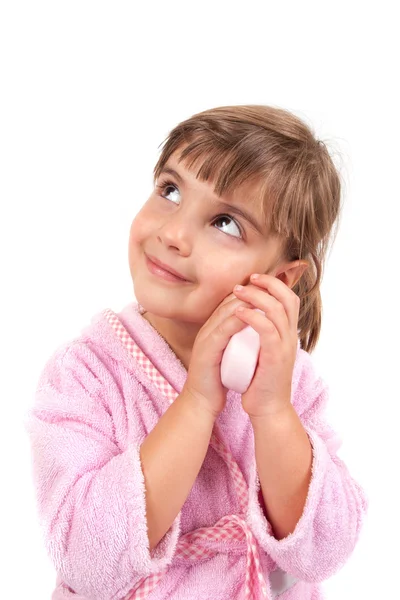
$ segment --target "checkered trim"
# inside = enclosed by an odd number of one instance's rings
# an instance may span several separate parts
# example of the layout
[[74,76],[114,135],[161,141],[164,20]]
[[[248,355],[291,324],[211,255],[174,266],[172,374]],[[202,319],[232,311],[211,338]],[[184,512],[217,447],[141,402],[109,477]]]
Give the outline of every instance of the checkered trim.
[[[270,589],[265,580],[261,571],[258,546],[257,542],[245,519],[249,498],[248,488],[243,475],[227,446],[223,442],[216,422],[210,440],[210,444],[226,463],[231,474],[239,502],[241,513],[223,516],[213,527],[200,528],[182,535],[177,542],[176,557],[191,561],[200,561],[216,555],[221,549],[212,549],[212,542],[226,542],[226,548],[229,553],[229,541],[245,541],[247,545],[246,559],[247,557],[243,596],[243,600],[259,600],[264,597],[270,600]],[[171,404],[179,394],[162,375],[134,341],[120,321],[117,315],[110,309],[104,309],[103,314],[125,347],[140,367]],[[122,600],[144,600],[157,585],[168,569],[168,567],[157,573],[142,578],[132,590]]]

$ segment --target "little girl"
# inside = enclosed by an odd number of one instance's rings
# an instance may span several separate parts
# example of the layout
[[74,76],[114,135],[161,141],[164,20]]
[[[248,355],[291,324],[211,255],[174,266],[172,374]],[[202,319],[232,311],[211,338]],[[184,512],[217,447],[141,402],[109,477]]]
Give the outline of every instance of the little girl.
[[[48,553],[58,573],[52,599],[99,600],[219,600],[244,599],[317,600],[323,597],[320,583],[338,572],[354,551],[368,506],[366,495],[337,454],[341,441],[326,421],[327,384],[316,374],[311,356],[319,337],[321,325],[321,279],[327,248],[341,211],[341,183],[326,146],[294,114],[275,107],[252,105],[221,107],[198,113],[171,130],[154,170],[155,189],[132,223],[129,242],[129,263],[136,299],[117,314],[109,308],[94,316],[80,336],[60,346],[46,363],[39,379],[35,401],[25,422],[31,442],[38,509]],[[259,334],[260,348],[255,373],[246,391],[240,394],[221,383],[221,359],[230,338],[249,325]]]

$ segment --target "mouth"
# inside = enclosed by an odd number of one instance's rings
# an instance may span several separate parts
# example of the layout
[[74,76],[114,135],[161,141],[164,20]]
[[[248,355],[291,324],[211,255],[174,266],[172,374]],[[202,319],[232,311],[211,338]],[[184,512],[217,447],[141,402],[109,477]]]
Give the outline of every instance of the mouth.
[[153,257],[149,257],[148,255],[145,255],[146,259],[146,263],[149,271],[153,274],[165,280],[170,281],[184,283],[191,283],[182,276],[176,271],[172,270],[166,265],[165,265]]

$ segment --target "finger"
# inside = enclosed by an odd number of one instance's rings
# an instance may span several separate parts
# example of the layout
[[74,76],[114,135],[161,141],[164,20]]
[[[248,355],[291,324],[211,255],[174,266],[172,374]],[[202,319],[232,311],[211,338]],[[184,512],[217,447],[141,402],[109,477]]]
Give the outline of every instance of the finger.
[[297,325],[300,302],[299,297],[282,281],[276,277],[265,274],[260,274],[257,279],[252,276],[250,278],[251,283],[265,290],[273,297],[281,303],[284,308],[287,315],[288,321],[291,329],[296,328],[297,330]]
[[274,325],[278,331],[281,339],[285,339],[290,329],[290,325],[288,320],[288,316],[281,302],[269,294],[264,290],[250,285],[234,292],[238,297],[251,303],[254,307],[263,311],[265,315]]
[[215,313],[216,313],[224,307],[227,306],[233,307],[233,302],[237,303],[239,300],[239,302],[243,302],[245,301],[240,299],[233,293],[231,293],[223,299],[223,300],[218,306],[215,311]]
[[208,334],[219,324],[225,319],[230,316],[234,314],[237,307],[241,305],[245,306],[248,308],[253,308],[252,304],[237,298],[233,293],[225,299],[224,300],[213,313],[205,324],[204,324],[202,329],[204,334]]
[[268,339],[271,339],[271,336],[277,339],[279,342],[283,339],[281,335],[274,322],[270,319],[256,310],[252,309],[248,309],[245,307],[243,311],[237,312],[236,310],[236,316],[252,327],[261,337],[268,336]]

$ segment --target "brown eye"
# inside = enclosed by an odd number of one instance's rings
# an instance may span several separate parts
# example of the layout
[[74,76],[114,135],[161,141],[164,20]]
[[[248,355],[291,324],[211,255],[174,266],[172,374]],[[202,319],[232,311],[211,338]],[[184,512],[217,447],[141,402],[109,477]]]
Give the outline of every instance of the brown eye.
[[[234,224],[236,228],[239,232],[239,236],[232,236],[235,237],[242,237],[242,233],[241,229],[237,223],[233,218],[228,215],[220,215],[214,221],[214,223],[217,223],[219,221],[221,222],[226,221],[224,222],[229,221]],[[228,233],[228,235],[233,235],[229,233]]]
[[160,189],[161,189],[161,194],[164,198],[165,197],[174,192],[178,192],[179,194],[179,191],[177,187],[171,183],[167,183],[163,185],[162,185]]
[[[224,234],[239,240],[243,240],[243,231],[239,224],[234,218],[227,214],[221,214],[213,221],[213,225],[219,221],[228,221],[232,223],[236,228],[240,235],[235,235],[231,233],[221,230]],[[169,196],[175,192],[180,194],[179,188],[173,182],[169,181],[165,181],[157,185],[157,190],[160,195],[167,200],[169,200],[168,196]],[[225,224],[221,227],[227,227]]]

